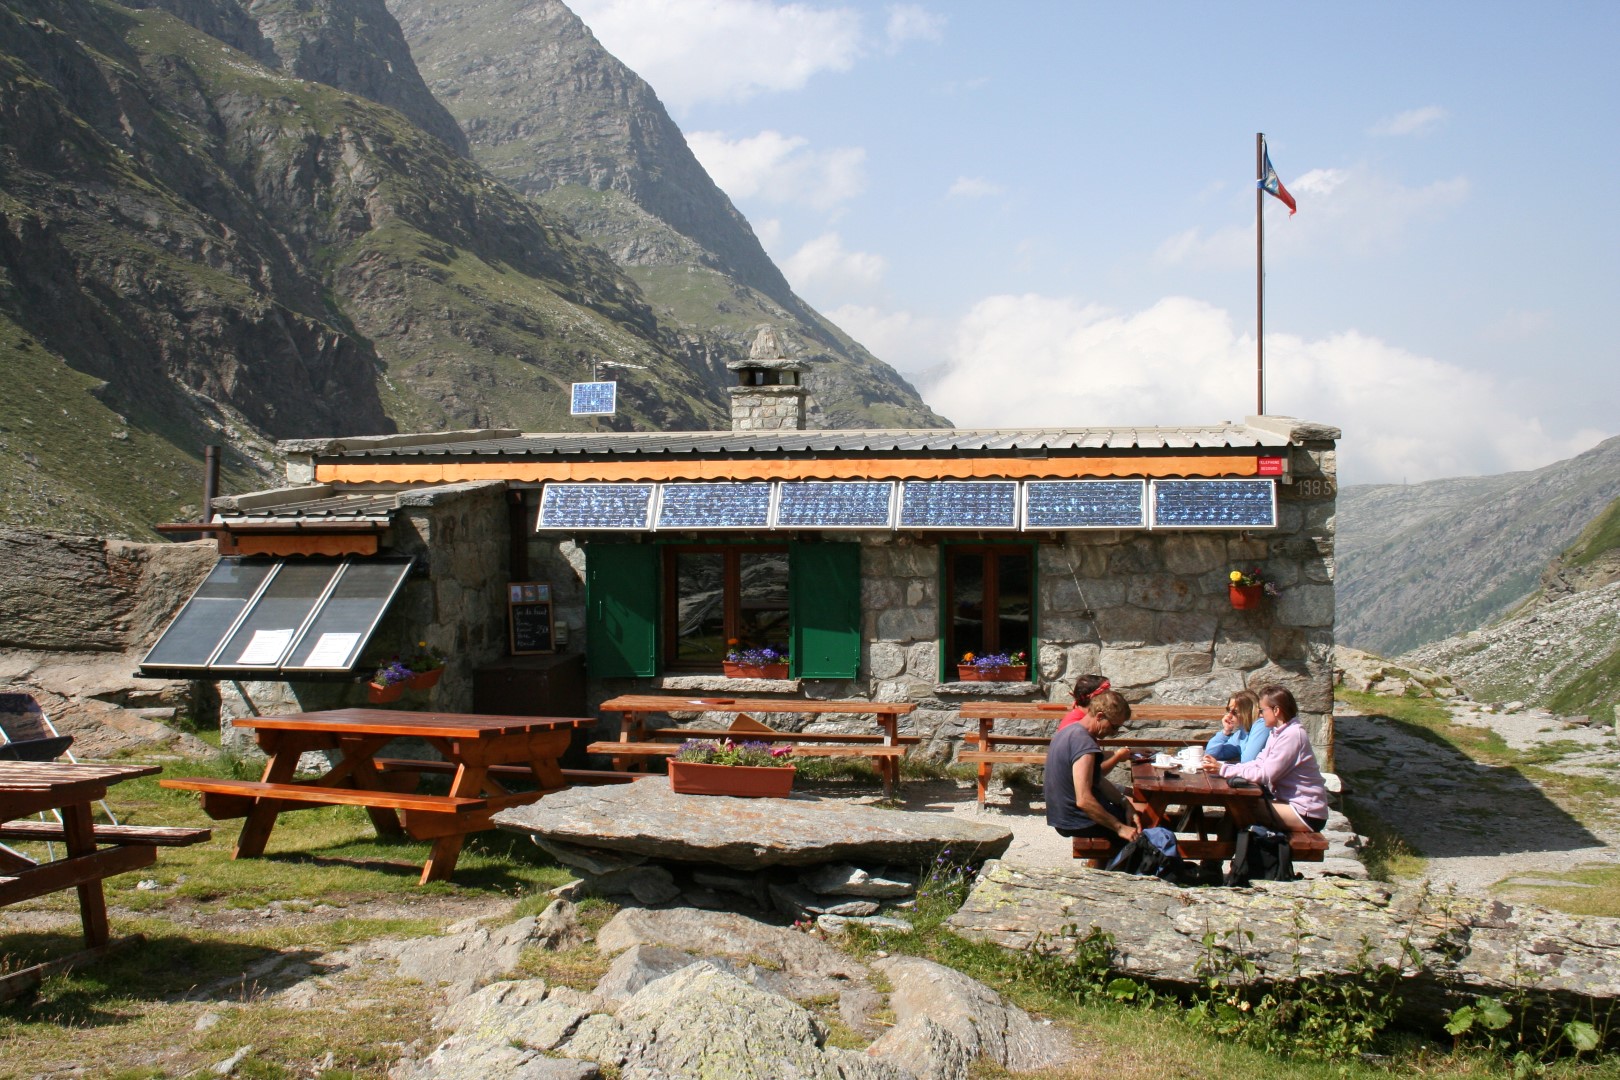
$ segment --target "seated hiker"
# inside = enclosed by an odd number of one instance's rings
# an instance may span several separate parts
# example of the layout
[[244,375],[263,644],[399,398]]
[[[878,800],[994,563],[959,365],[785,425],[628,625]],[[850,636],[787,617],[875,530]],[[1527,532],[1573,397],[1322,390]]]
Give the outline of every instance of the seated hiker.
[[1262,689],[1259,694],[1259,711],[1270,733],[1267,743],[1255,759],[1247,763],[1224,763],[1206,754],[1202,766],[1204,771],[1226,777],[1238,777],[1262,784],[1275,800],[1270,804],[1280,827],[1295,832],[1320,832],[1326,823],[1328,812],[1325,781],[1319,768],[1307,734],[1297,719],[1298,709],[1294,696],[1285,688],[1273,685]]
[[1258,756],[1268,740],[1270,728],[1263,724],[1255,725],[1258,702],[1254,694],[1245,690],[1231,696],[1221,722],[1221,730],[1206,743],[1205,754],[1223,762],[1251,762]]
[[1130,707],[1119,694],[1107,690],[1092,697],[1081,720],[1057,731],[1046,756],[1044,786],[1047,822],[1063,837],[1093,837],[1116,836],[1127,843],[1138,835],[1134,814],[1124,795],[1106,778],[1102,766],[1103,751],[1096,740],[1112,736],[1130,718]]

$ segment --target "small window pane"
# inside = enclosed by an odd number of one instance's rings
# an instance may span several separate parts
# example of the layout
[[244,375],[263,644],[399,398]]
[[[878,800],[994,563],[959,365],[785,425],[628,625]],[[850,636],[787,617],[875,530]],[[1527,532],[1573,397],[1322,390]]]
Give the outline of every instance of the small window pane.
[[720,552],[682,552],[675,556],[676,649],[675,659],[678,664],[720,665],[726,650],[725,615],[725,555]]
[[735,635],[744,648],[770,646],[780,649],[787,645],[789,636],[788,609],[788,555],[784,552],[740,552],[739,557],[739,589],[738,622]]
[[979,653],[986,651],[984,597],[984,557],[982,553],[956,553],[952,557],[952,621],[953,655],[947,660],[954,665],[966,652]]
[[1004,552],[995,556],[997,567],[997,639],[993,651],[1005,653],[1028,651],[1031,639],[1031,557],[1025,552]]

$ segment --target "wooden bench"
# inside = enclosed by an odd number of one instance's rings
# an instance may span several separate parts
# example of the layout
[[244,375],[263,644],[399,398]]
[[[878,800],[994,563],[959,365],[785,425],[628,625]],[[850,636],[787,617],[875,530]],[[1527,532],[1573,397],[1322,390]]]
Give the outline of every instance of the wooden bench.
[[[205,842],[211,838],[212,830],[204,828],[118,825],[94,823],[93,834],[97,841],[121,845],[138,844],[171,847],[185,846]],[[66,828],[60,822],[37,821],[15,821],[0,825],[0,839],[60,842],[66,839]]]
[[202,809],[214,819],[245,816],[256,800],[269,799],[279,802],[309,803],[316,805],[347,805],[431,813],[455,813],[486,808],[490,804],[487,798],[471,798],[378,791],[369,789],[329,787],[298,783],[282,783],[210,778],[161,779],[160,787],[196,791],[203,794]]
[[[812,743],[802,743],[793,748],[793,755],[812,757],[835,757],[858,756],[893,760],[903,757],[906,752],[905,744],[888,746],[875,743],[860,745],[836,745]],[[589,744],[587,752],[619,757],[642,757],[673,756],[679,752],[681,744],[673,743],[605,741]],[[773,736],[769,741],[790,741],[784,736]],[[910,738],[909,743],[917,743],[918,739]]]
[[[1074,837],[1072,841],[1072,856],[1077,859],[1085,859],[1089,867],[1100,868],[1124,845],[1117,837]],[[1324,860],[1330,842],[1320,833],[1289,832],[1289,842],[1293,861],[1320,862]],[[1177,845],[1182,857],[1190,860],[1227,859],[1231,857],[1233,844],[1227,841],[1178,838]]]
[[[454,762],[438,759],[419,759],[375,758],[374,763],[381,773],[399,775],[428,773],[452,775],[458,766]],[[564,780],[571,785],[600,785],[632,782],[636,777],[631,774],[613,771],[565,768],[561,770]],[[533,770],[527,765],[497,765],[488,767],[488,775],[498,778],[533,780]]]

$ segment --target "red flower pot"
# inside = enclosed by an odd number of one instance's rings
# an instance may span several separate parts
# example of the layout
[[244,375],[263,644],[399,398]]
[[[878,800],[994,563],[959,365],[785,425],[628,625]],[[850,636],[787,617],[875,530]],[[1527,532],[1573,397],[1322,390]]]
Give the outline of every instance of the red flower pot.
[[958,665],[959,681],[1027,681],[1028,665],[994,668],[982,668],[971,665]]
[[723,671],[726,677],[735,678],[783,679],[789,678],[789,665],[785,663],[764,665],[752,665],[723,661]]
[[405,683],[396,683],[384,685],[369,681],[367,688],[369,701],[374,704],[383,704],[392,702],[401,698],[405,690]]
[[1264,595],[1262,585],[1242,585],[1234,584],[1229,586],[1229,598],[1232,608],[1241,610],[1257,608],[1261,605]]
[[438,684],[444,672],[444,668],[440,667],[428,671],[416,673],[408,680],[407,685],[412,690],[427,690]]
[[669,763],[670,788],[677,793],[699,795],[720,795],[736,797],[769,797],[784,798],[790,795],[797,769],[791,766],[781,767],[737,766],[677,761],[672,759]]

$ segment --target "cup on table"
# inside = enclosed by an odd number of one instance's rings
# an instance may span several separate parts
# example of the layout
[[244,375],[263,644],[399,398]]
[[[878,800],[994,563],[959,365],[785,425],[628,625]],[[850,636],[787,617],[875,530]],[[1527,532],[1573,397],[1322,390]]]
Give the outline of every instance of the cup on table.
[[1176,759],[1166,752],[1158,752],[1153,759],[1153,765],[1158,768],[1163,769],[1173,768],[1176,764]]
[[1200,768],[1203,755],[1201,749],[1194,747],[1184,747],[1176,757],[1181,767],[1189,771],[1195,771]]

